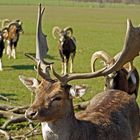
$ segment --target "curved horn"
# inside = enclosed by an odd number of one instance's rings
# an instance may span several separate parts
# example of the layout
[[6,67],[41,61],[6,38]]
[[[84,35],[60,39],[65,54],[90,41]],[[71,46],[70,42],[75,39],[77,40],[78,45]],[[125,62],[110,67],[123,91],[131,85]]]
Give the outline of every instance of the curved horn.
[[14,26],[18,27],[19,25],[17,22],[13,21],[12,21],[7,25],[8,29],[8,30],[12,27],[10,26]]
[[7,19],[3,19],[1,25],[2,28],[4,28],[7,22],[8,23],[12,21],[8,19]]
[[105,51],[98,51],[94,53],[93,52],[91,59],[91,69],[93,73],[95,70],[95,64],[96,60],[100,58],[102,60],[105,62],[106,66],[114,63],[114,59],[109,56]]
[[54,39],[58,38],[56,36],[57,33],[59,35],[62,30],[62,29],[57,26],[54,26],[52,30],[52,35],[54,38]]
[[2,30],[2,32],[4,39],[7,39],[8,37],[8,27],[4,27]]
[[73,35],[73,31],[72,27],[65,27],[63,30],[68,33],[66,34],[71,37]]

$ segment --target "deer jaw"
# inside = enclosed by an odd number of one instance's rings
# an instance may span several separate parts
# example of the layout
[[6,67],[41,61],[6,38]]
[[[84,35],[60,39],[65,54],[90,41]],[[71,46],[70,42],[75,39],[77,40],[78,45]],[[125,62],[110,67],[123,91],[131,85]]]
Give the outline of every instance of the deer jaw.
[[[65,110],[69,103],[68,102],[68,98],[66,93],[65,95],[61,89],[60,91],[60,86],[56,84],[49,83],[43,80],[40,85],[39,85],[37,89],[36,98],[34,102],[30,108],[26,111],[26,117],[30,119],[36,119],[40,121],[40,122],[44,122],[44,121],[48,122],[50,121],[54,121],[62,116],[63,116]],[[55,91],[53,90],[54,88],[55,90]]]

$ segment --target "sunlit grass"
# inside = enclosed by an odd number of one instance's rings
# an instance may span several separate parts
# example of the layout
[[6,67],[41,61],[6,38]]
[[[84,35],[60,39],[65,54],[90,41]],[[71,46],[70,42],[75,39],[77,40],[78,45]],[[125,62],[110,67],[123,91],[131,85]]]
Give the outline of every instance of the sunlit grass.
[[[43,30],[47,35],[48,42],[49,46],[49,50],[47,60],[55,62],[55,68],[60,74],[61,68],[61,64],[60,59],[56,45],[57,41],[52,38],[51,31],[53,26],[57,25],[61,27],[72,26],[74,30],[74,34],[77,40],[77,51],[74,64],[74,72],[90,72],[90,60],[92,53],[98,50],[104,50],[108,52],[112,56],[121,50],[122,47],[126,29],[126,19],[130,18],[134,24],[134,25],[138,25],[140,22],[139,16],[140,8],[136,7],[129,7],[125,6],[125,8],[121,7],[113,8],[109,8],[107,7],[103,8],[76,7],[69,6],[65,7],[61,6],[46,6],[46,10],[43,19]],[[0,5],[0,19],[8,18],[13,19],[17,18],[23,20],[23,27],[25,34],[21,35],[17,49],[17,60],[12,60],[14,59],[9,60],[5,54],[3,58],[4,71],[0,72],[0,94],[7,96],[10,100],[10,102],[1,101],[1,104],[22,105],[29,104],[31,94],[22,84],[17,77],[20,75],[32,76],[36,77],[36,72],[32,70],[34,63],[30,60],[24,56],[24,52],[35,53],[35,32],[36,28],[37,6],[38,1],[31,5]],[[104,78],[96,78],[98,79],[82,80],[77,80],[70,83],[75,84],[86,84],[88,87],[87,93],[84,97],[85,101],[89,99],[99,92],[103,90],[103,86]],[[135,64],[140,72],[140,62],[138,57],[135,61]],[[140,98],[138,98],[138,102],[140,103]],[[76,100],[78,102],[81,100]],[[3,1],[1,0],[0,3]]]

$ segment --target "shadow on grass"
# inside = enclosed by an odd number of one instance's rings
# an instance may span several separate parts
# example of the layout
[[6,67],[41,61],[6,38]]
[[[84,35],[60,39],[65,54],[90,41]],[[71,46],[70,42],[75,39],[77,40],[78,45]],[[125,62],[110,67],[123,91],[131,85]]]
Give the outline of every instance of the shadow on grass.
[[15,65],[11,66],[13,69],[22,70],[34,70],[34,65]]
[[0,100],[7,101],[17,101],[17,99],[13,97],[16,97],[16,94],[12,93],[0,93]]
[[46,57],[47,58],[51,60],[55,60],[59,61],[61,60],[56,57],[57,56],[52,56],[48,54]]
[[[51,60],[55,60],[59,61],[61,59],[59,59],[55,56],[54,56],[47,54],[48,55],[44,58],[47,59]],[[36,54],[34,53],[26,53],[32,55],[34,58]]]

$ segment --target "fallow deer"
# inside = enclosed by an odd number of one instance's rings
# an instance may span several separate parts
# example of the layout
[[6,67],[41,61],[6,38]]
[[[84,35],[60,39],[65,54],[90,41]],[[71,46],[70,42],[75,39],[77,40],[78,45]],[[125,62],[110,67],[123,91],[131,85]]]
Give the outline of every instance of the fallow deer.
[[[68,82],[78,79],[85,79],[94,78],[107,75],[117,70],[121,69],[124,64],[131,61],[139,54],[140,48],[140,27],[133,27],[133,26],[130,20],[127,20],[127,30],[125,42],[124,47],[118,59],[114,64],[107,68],[106,67],[100,70],[90,73],[69,74],[62,76],[57,73],[51,65],[51,67],[53,74],[56,78],[55,80],[49,76],[45,76],[40,67],[40,62],[38,62],[37,69],[38,73],[44,78],[40,81],[34,78],[27,78],[23,76],[19,76],[20,79],[26,87],[36,94],[35,99],[33,103],[25,113],[26,118],[33,120],[39,120],[42,124],[42,128],[43,136],[44,140],[137,140],[139,135],[140,127],[140,114],[138,105],[135,98],[124,91],[118,90],[113,89],[104,91],[96,95],[90,102],[86,110],[75,114],[72,101],[73,96],[78,92],[85,92],[85,89],[77,90],[73,88],[73,86],[69,85]],[[133,55],[131,49],[134,49]]]

